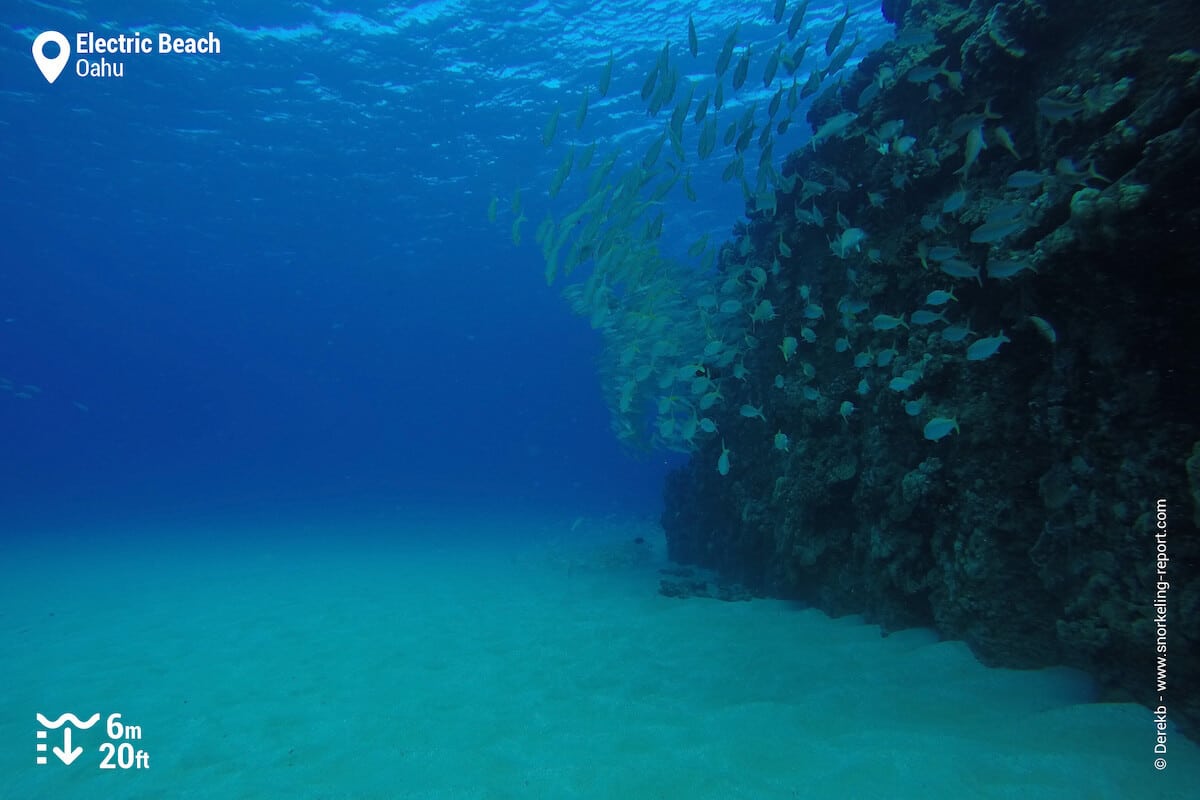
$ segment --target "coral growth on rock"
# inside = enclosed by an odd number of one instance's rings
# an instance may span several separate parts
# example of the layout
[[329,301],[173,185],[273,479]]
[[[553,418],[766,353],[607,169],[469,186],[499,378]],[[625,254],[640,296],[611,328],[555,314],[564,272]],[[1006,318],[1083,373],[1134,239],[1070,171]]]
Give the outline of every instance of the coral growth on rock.
[[[720,430],[668,481],[663,521],[673,559],[714,569],[757,593],[802,599],[832,613],[863,613],[887,629],[926,624],[967,643],[988,664],[1023,667],[1065,663],[1088,670],[1115,696],[1153,704],[1155,507],[1167,500],[1173,610],[1200,604],[1200,493],[1199,360],[1200,207],[1200,59],[1188,40],[1194,9],[1179,0],[1162,4],[1149,20],[1128,4],[1068,2],[954,3],[916,0],[898,28],[931,30],[935,41],[915,45],[893,42],[864,58],[852,78],[823,91],[808,114],[815,131],[833,119],[846,130],[788,158],[782,176],[797,179],[768,209],[752,207],[738,244],[722,248],[718,268],[728,274],[780,265],[756,297],[770,301],[774,318],[755,323],[754,336],[771,344],[793,336],[794,356],[765,346],[744,359],[743,394],[709,413]],[[1200,672],[1200,616],[1179,610],[1170,617],[1170,653],[1175,685],[1196,685]],[[1200,723],[1200,696],[1174,695],[1172,715],[1194,733]],[[768,424],[735,411],[752,398]]]

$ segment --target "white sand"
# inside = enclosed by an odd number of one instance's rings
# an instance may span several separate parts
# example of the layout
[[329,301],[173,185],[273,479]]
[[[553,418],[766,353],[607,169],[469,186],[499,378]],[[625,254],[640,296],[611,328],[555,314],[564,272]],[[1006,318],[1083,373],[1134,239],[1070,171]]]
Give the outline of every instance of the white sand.
[[[120,535],[90,531],[6,554],[0,570],[0,798],[553,798],[1087,798],[1187,797],[1200,773],[1198,748],[1174,734],[1165,773],[1153,770],[1151,714],[1139,705],[1088,704],[1089,681],[1068,670],[1025,672],[984,669],[960,643],[940,643],[926,630],[881,637],[875,627],[774,601],[673,600],[656,594],[662,535],[652,524],[573,520],[411,517],[370,527],[339,525],[235,530],[162,530]],[[144,731],[136,746],[150,753],[150,770],[99,770],[101,726],[74,736],[85,752],[74,765],[35,765],[36,711],[49,716],[117,712]],[[638,534],[650,539],[649,549],[630,543]]]

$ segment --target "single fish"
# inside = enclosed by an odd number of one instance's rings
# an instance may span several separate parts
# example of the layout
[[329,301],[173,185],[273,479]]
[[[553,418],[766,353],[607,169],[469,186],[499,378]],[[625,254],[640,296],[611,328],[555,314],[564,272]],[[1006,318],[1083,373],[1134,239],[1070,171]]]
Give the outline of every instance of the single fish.
[[846,9],[844,16],[835,24],[828,37],[825,46],[825,54],[828,56],[832,54],[839,43],[844,33],[851,11],[848,3]]
[[722,77],[728,68],[736,44],[738,31],[740,27],[740,23],[736,23],[733,29],[728,35],[718,56],[715,68],[715,75],[718,79]]
[[1006,183],[1007,188],[1026,189],[1042,186],[1049,176],[1044,173],[1030,170],[1018,170],[1010,175]]
[[944,273],[952,277],[963,278],[974,278],[982,287],[982,280],[979,267],[975,267],[960,259],[956,258],[952,258],[944,261],[939,264],[939,269]]
[[908,325],[904,319],[904,315],[895,316],[884,314],[878,314],[872,321],[872,326],[874,330],[880,331],[891,330],[902,326],[907,329]]
[[1045,96],[1038,99],[1037,104],[1038,113],[1054,124],[1064,121],[1071,121],[1085,109],[1085,103],[1081,101],[1066,101]]
[[987,273],[989,278],[1005,280],[1012,278],[1026,270],[1037,272],[1027,261],[1014,259],[994,259],[987,262]]
[[910,318],[912,323],[923,326],[932,324],[939,321],[943,322],[947,322],[944,313],[930,311],[926,309],[921,309],[913,312]]
[[1037,331],[1052,345],[1056,344],[1057,340],[1057,335],[1050,323],[1041,317],[1033,315],[1029,315],[1028,319],[1034,326]]
[[948,214],[954,213],[961,209],[965,203],[967,198],[967,192],[961,189],[954,192],[943,201],[942,208],[942,212]]
[[746,79],[750,61],[751,48],[748,44],[744,49],[741,58],[735,67],[731,84],[734,90],[740,89]]
[[782,44],[779,44],[769,57],[764,70],[763,81],[764,88],[768,88],[774,80],[779,66]]
[[966,357],[968,361],[986,360],[996,354],[1003,343],[1012,342],[1001,330],[997,336],[981,338],[973,343],[968,347]]
[[724,440],[722,440],[722,450],[719,456],[717,464],[717,470],[721,476],[729,475],[730,467],[730,458],[731,452],[726,446]]
[[818,142],[833,137],[843,137],[846,130],[859,116],[853,112],[845,111],[826,120],[814,134],[811,141],[814,151]]
[[789,41],[793,39],[796,34],[803,23],[804,17],[810,0],[804,0],[794,11],[789,21],[787,29],[787,37]]
[[599,91],[601,96],[604,97],[607,95],[610,85],[615,59],[613,52],[611,50],[608,61],[602,71],[599,81]]
[[965,158],[963,166],[958,170],[954,174],[961,174],[965,180],[969,174],[970,169],[976,162],[979,155],[986,147],[982,124],[969,132],[966,137],[965,150]]
[[972,243],[994,243],[1002,240],[1026,228],[1026,222],[1019,220],[1004,220],[987,222],[973,229],[969,238]]
[[542,140],[543,146],[548,148],[553,141],[557,128],[560,112],[559,108],[556,106],[543,131]]
[[935,417],[928,422],[924,427],[923,432],[924,438],[931,441],[938,441],[953,432],[960,432],[956,418]]
[[1003,126],[996,126],[992,132],[998,144],[1015,158],[1019,160],[1021,158],[1015,147],[1012,137],[1008,130]]

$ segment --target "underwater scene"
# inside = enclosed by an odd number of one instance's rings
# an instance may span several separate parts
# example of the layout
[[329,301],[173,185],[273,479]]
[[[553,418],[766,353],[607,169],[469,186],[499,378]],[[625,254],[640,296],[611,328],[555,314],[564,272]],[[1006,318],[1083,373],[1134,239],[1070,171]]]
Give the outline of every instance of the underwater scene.
[[0,800],[310,798],[423,799],[1192,798],[1200,783],[1200,19],[1188,0],[802,0],[708,1],[304,0],[276,3],[13,0],[0,19],[0,655]]

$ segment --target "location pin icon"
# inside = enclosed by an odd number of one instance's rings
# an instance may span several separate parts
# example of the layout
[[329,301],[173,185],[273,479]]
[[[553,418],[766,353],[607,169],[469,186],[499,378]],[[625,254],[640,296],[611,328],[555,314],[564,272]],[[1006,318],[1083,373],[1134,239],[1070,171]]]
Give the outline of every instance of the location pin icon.
[[[67,38],[58,31],[45,31],[37,36],[33,43],[32,50],[35,63],[47,81],[53,84],[63,71],[70,57],[70,47]],[[52,58],[47,58],[43,52],[45,45],[50,42],[57,44],[59,49],[58,55]]]

